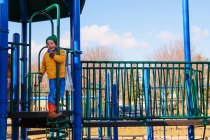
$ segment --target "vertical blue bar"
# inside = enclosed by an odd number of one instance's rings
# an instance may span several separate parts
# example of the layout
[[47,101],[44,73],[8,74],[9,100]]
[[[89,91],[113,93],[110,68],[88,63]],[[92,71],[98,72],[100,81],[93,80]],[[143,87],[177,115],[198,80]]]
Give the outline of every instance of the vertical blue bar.
[[[97,93],[97,98],[98,106],[98,117],[102,117],[100,116],[99,115],[100,115],[99,111],[100,113],[100,97],[99,96],[100,88]],[[102,138],[102,131],[101,127],[98,127],[98,138]],[[98,122],[101,122],[101,120],[98,120]],[[98,88],[99,88],[99,87],[98,86]]]
[[[186,62],[190,62],[191,61],[190,42],[190,37],[189,20],[189,15],[188,0],[182,0],[183,12],[183,23],[184,39],[184,52],[185,60]],[[188,99],[189,103],[188,101],[189,105],[190,115],[191,115],[195,114],[193,112],[193,105],[191,95],[190,86],[189,71],[186,71],[186,80],[185,78]],[[188,126],[188,139],[190,140],[194,140],[194,126]],[[188,63],[187,68],[190,68],[190,64],[189,65]]]
[[0,6],[0,57],[1,55],[0,64],[0,82],[1,80],[0,89],[0,127],[0,137],[2,140],[6,140],[7,120],[7,80],[8,74],[7,76],[8,66],[8,28],[8,0],[3,0],[5,1],[1,1]]
[[[27,46],[22,46],[21,53],[22,57],[21,55],[21,61],[22,59],[21,64],[21,111],[27,111],[27,98],[28,100],[27,95],[27,76],[26,78],[27,70]],[[22,22],[22,43],[27,44],[27,22],[28,21],[24,20]],[[26,135],[26,128],[21,128],[21,139],[25,140],[27,136]]]
[[[112,101],[113,105],[113,111],[114,117],[118,118],[116,117],[118,117],[118,99],[117,101],[118,97],[117,92],[118,94],[117,89],[117,85],[115,84],[113,84],[112,89],[112,95],[113,103]],[[118,140],[118,127],[114,127],[113,130],[114,128],[113,132],[114,130],[114,140]],[[117,122],[117,120],[117,119],[113,121],[116,122]]]
[[[88,90],[88,94],[86,98],[88,99],[87,106],[87,114],[88,118],[91,118],[91,86],[89,82],[87,83],[89,83],[88,86],[89,86]],[[87,129],[87,138],[90,139],[91,137],[91,129],[89,126]],[[88,121],[90,122],[89,119]]]
[[[149,100],[150,102],[149,96],[149,92],[150,94],[149,89],[149,79],[148,81],[149,77],[149,71],[148,69],[144,69],[144,89],[145,95],[146,109],[146,116],[151,116],[150,107],[150,105]],[[148,126],[147,129],[147,134],[148,140],[152,140],[154,139],[153,134],[153,128],[152,126]],[[147,121],[150,121],[150,119],[147,119]]]
[[[13,45],[14,49],[12,52],[12,65],[13,63],[12,72],[12,95],[10,101],[11,99],[12,107],[11,113],[20,111],[19,110],[19,45]],[[14,118],[13,120],[12,118],[12,140],[17,140],[19,137],[19,131],[18,118]],[[18,33],[14,33],[16,34],[13,34],[13,42],[16,43],[20,43],[20,35]]]
[[[21,66],[21,111],[28,111],[28,103],[27,81],[27,75],[26,77],[27,71],[27,46],[22,46],[21,51],[21,61],[22,59]],[[27,1],[28,0],[19,0],[20,18],[22,25],[22,32],[21,36],[22,40],[22,43],[27,44],[27,20],[29,19],[28,16],[28,11],[27,6],[28,8]],[[23,140],[27,139],[27,132],[26,134],[27,129],[25,128],[21,128],[21,139]]]
[[[27,46],[22,46],[21,51],[21,69],[21,111],[27,111],[28,105],[27,98],[28,100],[27,93],[27,76],[26,78],[27,70]],[[28,15],[27,4],[27,0],[19,0],[20,18],[22,25],[22,32],[21,36],[22,40],[22,43],[27,44],[27,23]],[[24,128],[21,128],[21,139],[23,140],[27,139],[26,130],[28,129]]]
[[185,60],[186,62],[190,62],[191,60],[190,44],[190,36],[189,21],[189,11],[188,4],[188,0],[182,0],[183,4],[183,29],[184,33],[183,31],[184,35],[184,52]]
[[[166,110],[165,106],[165,102],[164,98],[165,100],[164,96],[165,98],[164,93],[164,89],[162,90],[161,91],[162,96],[161,94],[162,102],[162,113],[165,117],[165,108]],[[164,125],[163,128],[164,133],[163,131],[164,135],[164,140],[166,140],[166,129]]]
[[54,138],[54,132],[50,132],[50,137],[53,138]]
[[[107,91],[106,94],[107,92],[106,97],[107,101],[106,99],[107,105],[107,113],[106,113],[108,118],[110,118],[110,76],[108,72],[107,74],[106,77],[107,75],[106,82],[106,86]],[[107,137],[110,138],[111,136],[111,127],[107,127]],[[110,120],[106,120],[109,122],[110,122]]]
[[[79,53],[77,54],[73,54],[73,58],[72,62],[73,68],[73,81],[75,90],[73,94],[72,93],[73,97],[73,140],[81,140],[82,138],[82,102],[81,87],[82,89],[81,82],[82,84],[81,78],[82,80],[81,71],[82,69],[81,64],[80,55]],[[72,9],[68,9],[73,12],[71,12],[71,38],[73,49],[73,50],[78,51],[80,51],[80,0],[73,0],[72,3]]]

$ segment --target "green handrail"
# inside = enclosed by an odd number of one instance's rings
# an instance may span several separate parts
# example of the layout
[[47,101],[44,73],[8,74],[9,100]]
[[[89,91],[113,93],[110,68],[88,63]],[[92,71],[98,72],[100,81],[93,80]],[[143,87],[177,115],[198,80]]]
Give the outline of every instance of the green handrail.
[[[57,35],[58,41],[57,39],[58,49],[58,55],[60,52],[60,48],[59,50],[60,44],[59,45],[60,37],[60,8],[58,4],[54,4],[50,6],[43,10],[39,11],[38,11],[33,14],[32,15],[29,20],[29,73],[32,73],[31,72],[31,37],[32,39],[31,34],[32,34],[31,27],[33,25],[31,25],[35,16],[39,15],[43,15],[47,17],[50,21],[52,30],[52,35],[54,32],[54,25],[52,19],[46,12],[47,12],[55,8],[57,9]],[[27,104],[29,104],[28,109],[30,111],[31,102],[30,101],[32,92],[32,88],[30,83],[31,79],[31,75],[29,74],[28,79],[28,99],[29,103]],[[59,67],[57,67],[57,72],[59,72]]]
[[[105,95],[107,90],[103,91],[102,90],[104,87],[106,90],[105,82],[106,76],[109,71],[111,78],[110,84],[117,83],[119,94],[118,92],[120,102],[118,119],[146,119],[145,105],[146,101],[144,90],[144,69],[148,69],[149,73],[149,77],[148,81],[150,82],[149,99],[151,114],[150,119],[158,119],[156,118],[164,119],[177,119],[200,118],[207,118],[210,116],[208,107],[208,96],[209,92],[208,88],[209,84],[209,62],[164,62],[150,61],[146,62],[140,61],[82,61],[83,77],[88,76],[82,80],[82,91],[86,93],[87,98],[89,93],[91,97],[91,102],[92,106],[89,110],[93,110],[93,112],[98,109],[99,114],[105,114],[104,116],[92,114],[90,119],[90,117],[83,116],[83,120],[101,120],[108,120],[112,119],[113,114],[107,116],[107,102],[101,102],[100,106],[105,106],[105,108],[96,108],[97,103],[95,98],[100,98],[99,101],[107,100]],[[189,113],[189,107],[187,91],[185,84],[186,72],[189,74],[191,95],[193,99],[193,109],[195,113],[191,116]],[[102,96],[96,97],[95,95],[96,87],[96,83],[100,83],[101,87],[99,89]],[[84,83],[93,83],[92,88],[84,88]],[[192,67],[186,67],[188,63]],[[86,103],[89,104],[89,100],[86,99]],[[83,105],[87,107],[86,104]],[[112,107],[109,109],[112,110]]]

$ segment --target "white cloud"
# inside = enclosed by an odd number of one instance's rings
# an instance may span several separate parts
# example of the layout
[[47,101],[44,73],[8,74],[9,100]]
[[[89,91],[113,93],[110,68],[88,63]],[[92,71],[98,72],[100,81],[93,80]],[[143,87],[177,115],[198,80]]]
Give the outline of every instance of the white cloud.
[[[131,32],[130,34],[129,32],[121,34],[115,32],[110,29],[108,25],[100,26],[96,25],[93,25],[89,26],[85,26],[81,27],[81,45],[84,49],[84,47],[93,46],[100,46],[119,47],[127,48],[140,47],[148,47],[149,45],[148,43],[144,41],[140,41],[134,38],[134,37]],[[61,47],[68,48],[70,47],[70,32],[68,31],[63,34],[61,34],[61,42],[60,40]]]
[[147,47],[150,45],[144,41],[140,41],[134,38],[134,36],[129,32],[121,34],[115,32],[110,29],[108,25],[100,26],[96,25],[92,25],[90,26],[83,26],[81,29],[81,38],[82,46],[84,47],[93,45],[104,46],[129,48],[138,47]]
[[[135,38],[131,32],[128,32],[120,34],[115,32],[110,29],[108,25],[100,26],[96,25],[92,25],[90,26],[85,26],[81,27],[81,47],[96,46],[119,47],[125,48],[144,47],[149,47],[149,45],[147,42],[138,40]],[[34,60],[38,59],[38,54],[40,50],[44,45],[45,47],[45,42],[41,43],[38,42],[34,40],[32,40],[32,56]],[[61,45],[59,46],[66,48],[70,48],[70,33],[71,32],[67,31],[62,34],[61,33],[60,43]],[[40,55],[42,56],[46,50],[43,50],[43,53]]]
[[38,54],[42,47],[47,46],[44,44],[40,44],[33,40],[32,39],[31,45],[32,55],[37,55],[38,57]]
[[[44,44],[40,44],[33,40],[31,42],[31,47],[32,61],[33,63],[33,61],[36,62],[38,61],[38,55],[41,49],[42,48],[46,45]],[[43,53],[40,55],[43,56]]]
[[163,41],[173,41],[178,39],[178,36],[171,33],[167,31],[163,31],[158,34],[158,38],[162,40]]
[[70,32],[65,32],[62,36],[61,34],[60,43],[61,45],[59,46],[66,48],[70,48]]
[[191,30],[192,34],[193,40],[197,40],[196,41],[202,38],[204,38],[208,36],[209,34],[209,33],[208,29],[201,29],[200,27],[196,26],[192,26]]

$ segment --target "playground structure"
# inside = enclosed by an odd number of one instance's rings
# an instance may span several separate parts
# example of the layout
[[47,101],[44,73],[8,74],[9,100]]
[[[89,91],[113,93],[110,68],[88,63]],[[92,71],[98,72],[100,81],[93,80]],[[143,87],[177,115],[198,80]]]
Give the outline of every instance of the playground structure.
[[[9,6],[11,11],[8,19],[8,0],[0,1],[0,12],[0,22],[1,20],[0,29],[0,55],[3,57],[0,60],[1,67],[0,72],[0,81],[3,81],[0,87],[0,123],[1,139],[6,139],[7,117],[12,118],[12,139],[19,139],[19,127],[21,127],[21,139],[27,139],[27,128],[47,128],[46,133],[54,131],[58,133],[58,129],[50,129],[56,127],[63,132],[54,137],[67,137],[71,134],[63,130],[66,128],[72,129],[72,139],[77,140],[82,139],[83,126],[87,128],[86,138],[91,140],[91,127],[99,127],[99,139],[103,138],[102,128],[107,127],[106,136],[110,139],[118,139],[118,127],[139,126],[147,126],[147,133],[148,139],[154,139],[153,126],[189,126],[188,131],[188,139],[194,139],[194,126],[205,126],[209,124],[209,81],[210,83],[209,74],[209,62],[190,62],[190,46],[189,29],[188,0],[183,0],[184,45],[185,49],[185,58],[186,62],[151,62],[109,61],[86,61],[80,62],[80,14],[84,5],[85,1],[75,0],[70,1],[66,0],[62,1],[43,1],[36,5],[34,9],[30,10],[30,4],[36,4],[36,2],[29,2],[25,0],[20,0],[20,16],[13,15],[14,10]],[[65,128],[60,128],[58,120],[54,125],[47,118],[47,112],[41,109],[41,99],[48,100],[42,96],[44,94],[37,79],[37,73],[31,73],[31,23],[34,21],[51,20],[52,30],[51,34],[54,34],[54,25],[52,19],[56,19],[56,33],[58,37],[58,45],[59,47],[60,27],[60,18],[69,17],[68,13],[70,13],[71,23],[71,48],[66,50],[67,54],[72,56],[71,62],[74,91],[66,91],[66,96],[61,102],[62,106],[60,110],[66,110],[62,113],[68,118],[63,119],[65,123],[68,122]],[[6,109],[7,107],[7,57],[9,47],[12,51],[12,91],[10,99],[10,109],[8,114]],[[13,42],[8,42],[8,20],[22,22],[22,42],[20,42],[20,36],[14,33]],[[21,97],[19,100],[19,61],[21,60]],[[29,41],[27,41],[27,24],[29,24]],[[20,46],[22,49],[22,56],[20,60],[19,51]],[[56,14],[48,12],[56,8]],[[15,0],[10,2],[14,4]],[[36,15],[44,15],[40,17]],[[60,104],[59,100],[56,104]],[[31,108],[35,105],[35,109]],[[110,130],[113,126],[113,131]],[[62,7],[60,12],[60,6]]]

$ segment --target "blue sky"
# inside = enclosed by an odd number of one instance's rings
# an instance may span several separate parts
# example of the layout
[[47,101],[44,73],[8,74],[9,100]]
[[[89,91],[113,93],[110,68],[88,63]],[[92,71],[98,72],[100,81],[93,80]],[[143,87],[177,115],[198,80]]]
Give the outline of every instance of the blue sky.
[[[183,39],[182,6],[182,0],[87,0],[81,16],[81,48],[99,46],[103,47],[104,46],[111,47],[125,60],[144,60],[153,53],[154,50],[172,41],[179,39]],[[190,29],[191,40],[197,51],[210,59],[210,48],[209,46],[210,42],[210,36],[209,32],[210,28],[210,7],[209,9],[210,1],[208,0],[189,0],[190,24]],[[33,45],[37,49],[44,45],[45,39],[50,33],[50,26],[49,22],[33,23]],[[61,19],[61,45],[67,47],[69,40],[69,19]],[[9,23],[10,35],[16,32],[20,32],[20,25],[15,23]],[[34,48],[34,52],[36,52]]]

